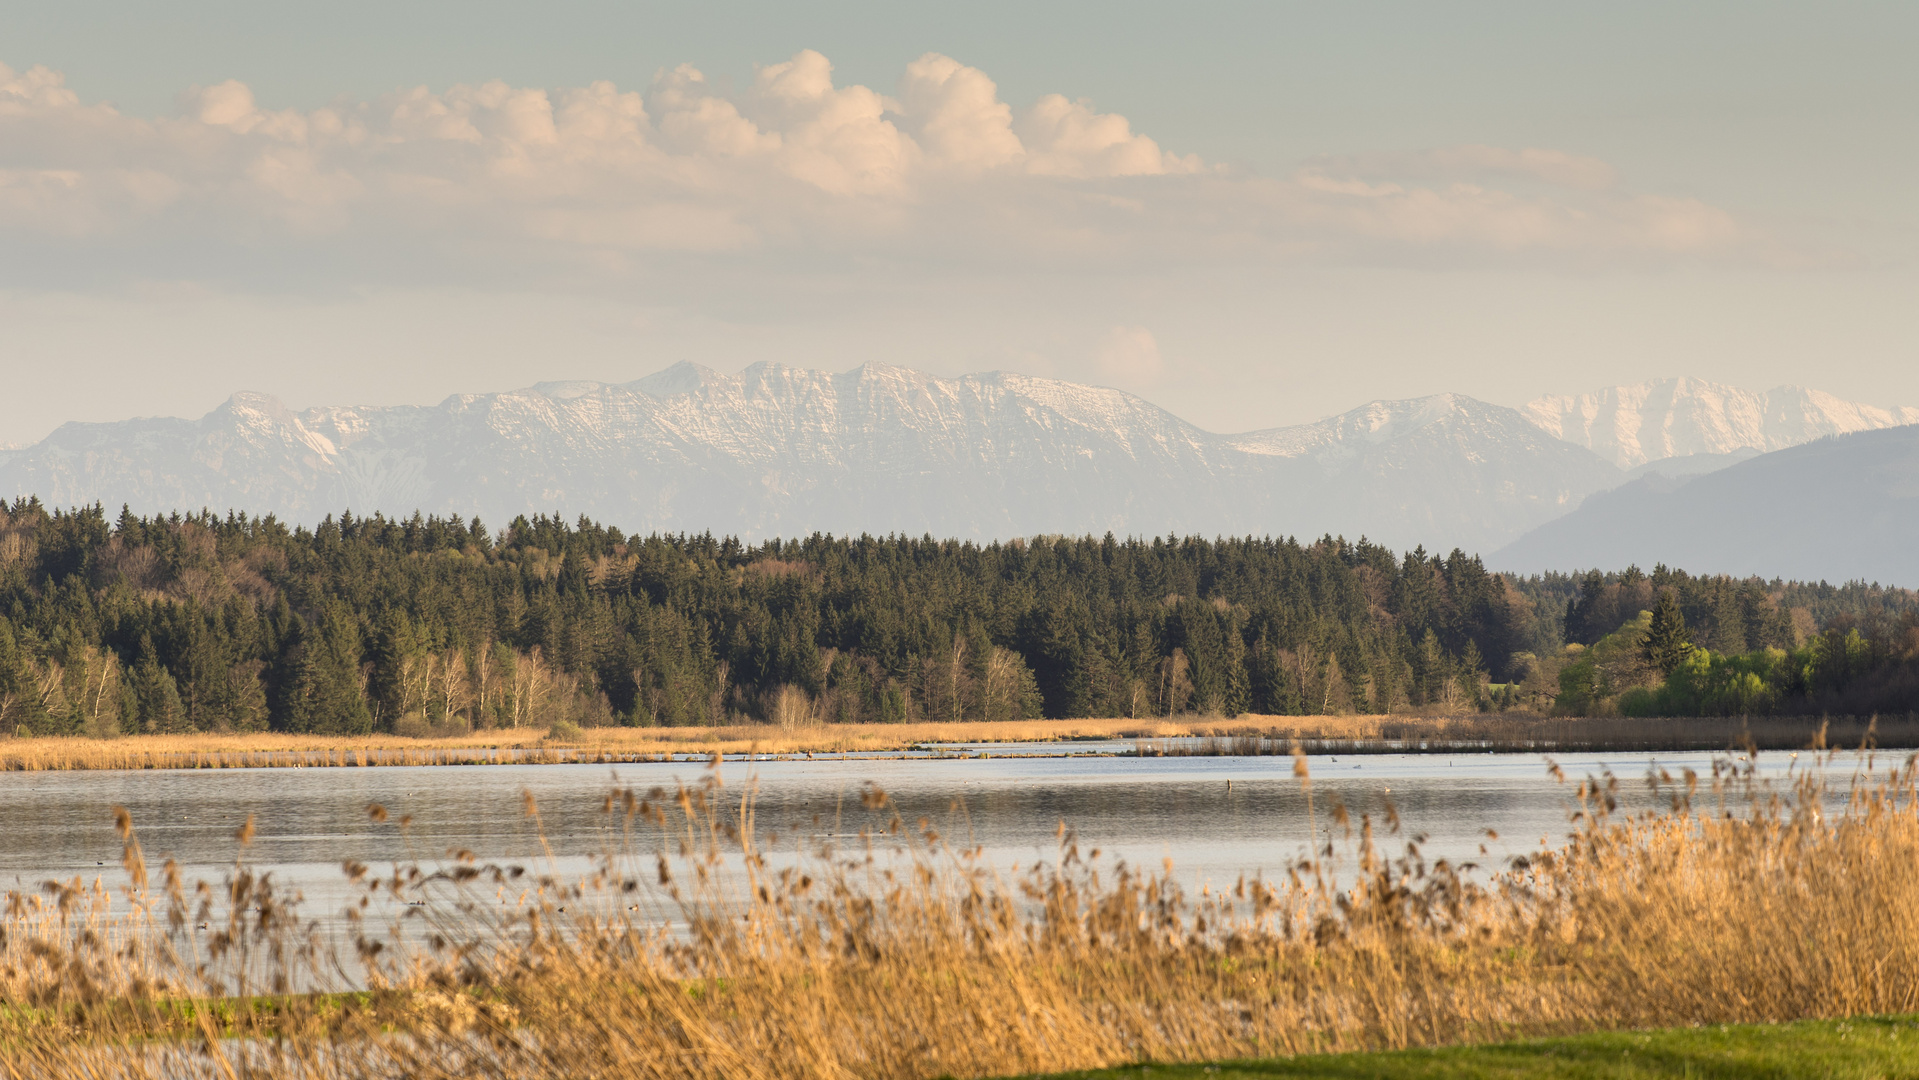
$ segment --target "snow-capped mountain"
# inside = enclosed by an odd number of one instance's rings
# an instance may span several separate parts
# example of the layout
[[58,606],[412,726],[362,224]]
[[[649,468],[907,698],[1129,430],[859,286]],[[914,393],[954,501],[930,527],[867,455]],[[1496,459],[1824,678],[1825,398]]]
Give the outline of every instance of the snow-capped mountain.
[[584,514],[631,531],[710,531],[747,537],[903,532],[986,539],[1043,533],[1363,535],[1396,547],[1489,549],[1576,506],[1586,494],[1621,483],[1621,470],[1587,450],[1548,436],[1518,411],[1455,395],[1376,403],[1318,423],[1238,435],[1215,435],[1120,391],[1001,372],[946,379],[879,364],[836,375],[768,363],[728,376],[685,363],[628,384],[548,383],[508,393],[454,396],[436,406],[314,408],[297,414],[265,395],[239,394],[200,420],[156,419],[65,425],[38,445],[0,455],[0,495],[36,495],[49,504],[125,503],[142,512],[229,507],[308,523],[338,511],[478,515],[496,527],[523,513]]
[[1919,407],[1886,408],[1845,401],[1826,393],[1789,385],[1760,393],[1690,378],[1673,378],[1615,387],[1578,395],[1541,397],[1522,407],[1526,415],[1542,429],[1563,440],[1591,449],[1620,467],[1629,469],[1664,459],[1706,455],[1733,455],[1725,464],[1757,454],[1800,445],[1825,436],[1919,423]]
[[1372,537],[1411,537],[1432,547],[1436,538],[1446,546],[1490,543],[1519,520],[1545,521],[1576,508],[1588,493],[1618,485],[1624,475],[1588,451],[1545,435],[1516,411],[1453,393],[1416,399],[1375,402],[1319,422],[1225,437],[1224,444],[1245,454],[1276,459],[1266,470],[1290,507],[1326,524],[1312,531],[1353,534],[1338,522],[1392,519],[1392,532],[1372,530]]

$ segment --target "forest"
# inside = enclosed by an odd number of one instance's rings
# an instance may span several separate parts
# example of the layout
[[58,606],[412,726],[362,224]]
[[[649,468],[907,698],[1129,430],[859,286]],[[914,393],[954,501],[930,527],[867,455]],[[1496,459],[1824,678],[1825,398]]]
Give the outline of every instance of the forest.
[[1695,576],[1667,568],[1521,577],[1490,573],[1476,555],[1394,552],[1358,539],[1040,537],[986,544],[921,537],[810,537],[753,544],[708,535],[634,536],[584,519],[520,518],[495,533],[477,520],[339,515],[308,528],[241,514],[108,515],[101,506],[57,510],[26,498],[0,507],[0,733],[100,735],[224,731],[433,734],[484,728],[914,721],[1196,714],[1430,713],[1514,708],[1571,713],[1910,711],[1919,699],[1919,596],[1903,588]]

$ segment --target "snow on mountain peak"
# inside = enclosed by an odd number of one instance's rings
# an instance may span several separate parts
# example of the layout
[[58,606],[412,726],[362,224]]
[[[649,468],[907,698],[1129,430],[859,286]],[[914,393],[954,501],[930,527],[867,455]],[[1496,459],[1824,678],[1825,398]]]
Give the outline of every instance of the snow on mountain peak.
[[1919,408],[1885,408],[1845,401],[1826,393],[1788,385],[1760,393],[1698,379],[1681,377],[1617,386],[1576,395],[1542,396],[1521,409],[1532,422],[1556,437],[1590,449],[1625,469],[1668,458],[1705,454],[1728,454],[1747,449],[1769,453],[1828,435],[1919,423]]
[[635,390],[656,398],[664,399],[694,392],[724,377],[714,370],[690,361],[683,361],[624,385],[628,389]]
[[1124,391],[1002,371],[943,377],[879,362],[837,374],[768,360],[729,375],[686,361],[632,382],[554,381],[503,393],[453,395],[436,406],[315,407],[296,414],[269,394],[239,393],[198,421],[163,419],[65,425],[39,444],[0,454],[0,496],[35,494],[53,505],[126,502],[143,511],[231,507],[306,522],[337,511],[479,515],[496,524],[526,513],[587,514],[628,530],[710,530],[755,538],[811,532],[901,532],[984,538],[1067,532],[1364,535],[1392,546],[1489,550],[1626,479],[1620,468],[1681,458],[1691,473],[1832,434],[1919,422],[1919,409],[1884,409],[1793,386],[1758,394],[1697,379],[1667,379],[1533,402],[1520,411],[1453,394],[1379,401],[1312,423],[1232,435],[1212,434]]
[[982,538],[1052,533],[1360,535],[1398,546],[1487,548],[1561,512],[1569,501],[1618,482],[1618,471],[1586,451],[1554,441],[1513,410],[1454,395],[1373,404],[1314,425],[1234,436],[1210,433],[1123,391],[1003,372],[944,378],[895,365],[871,364],[837,374],[768,361],[730,375],[685,362],[630,383],[550,382],[506,393],[453,395],[436,406],[320,407],[296,415],[265,395],[239,395],[200,421],[150,420],[67,425],[39,445],[0,457],[0,494],[37,494],[50,503],[124,502],[146,512],[206,506],[312,521],[338,511],[478,515],[495,524],[529,513],[587,514],[630,531],[712,531],[749,537],[899,532]]
[[606,390],[606,384],[588,380],[566,380],[564,381],[548,381],[537,383],[531,389],[555,400],[568,401]]
[[1460,395],[1440,394],[1417,398],[1394,400],[1377,400],[1350,411],[1309,424],[1251,432],[1232,437],[1233,445],[1244,452],[1285,457],[1297,456],[1359,440],[1376,445],[1391,444],[1433,426],[1461,420],[1490,419],[1512,430],[1531,431],[1514,411]]
[[277,397],[263,393],[242,391],[234,394],[207,419],[224,415],[235,432],[257,446],[265,446],[277,441],[301,445],[323,458],[331,458],[337,455],[338,447],[323,434],[311,429]]

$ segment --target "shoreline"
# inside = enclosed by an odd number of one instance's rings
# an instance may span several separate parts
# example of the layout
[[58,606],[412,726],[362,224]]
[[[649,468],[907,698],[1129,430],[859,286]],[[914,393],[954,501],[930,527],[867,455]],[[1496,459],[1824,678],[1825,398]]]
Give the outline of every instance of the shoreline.
[[[1308,753],[1518,753],[1722,751],[1868,747],[1884,750],[1919,748],[1919,717],[1552,718],[1506,713],[1424,717],[1366,716],[1052,720],[820,726],[793,730],[763,725],[700,728],[589,728],[563,740],[531,729],[500,729],[443,737],[294,735],[285,733],[140,735],[108,739],[66,736],[0,738],[0,772],[24,771],[311,767],[403,767],[499,764],[612,764],[683,760],[720,755],[731,758],[995,756],[994,745],[1027,746],[1023,756],[1072,756],[1071,745],[1092,742],[1121,743],[1109,755],[1151,757],[1284,755],[1297,748]],[[1058,755],[1035,748],[1058,743]]]

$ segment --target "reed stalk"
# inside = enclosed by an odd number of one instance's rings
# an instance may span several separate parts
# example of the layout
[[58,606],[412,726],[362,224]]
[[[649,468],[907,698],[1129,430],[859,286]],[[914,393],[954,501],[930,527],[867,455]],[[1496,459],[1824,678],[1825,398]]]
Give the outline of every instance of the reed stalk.
[[588,728],[558,741],[540,732],[493,730],[446,738],[418,739],[388,735],[341,737],[278,734],[133,736],[114,739],[68,737],[0,738],[0,771],[359,767],[503,764],[619,764],[684,757],[904,752],[941,744],[1052,743],[1104,740],[1127,742],[1125,752],[1148,756],[1215,756],[1289,754],[1296,744],[1312,752],[1342,753],[1444,751],[1559,753],[1608,751],[1659,752],[1805,748],[1823,730],[1833,743],[1919,748],[1919,717],[1552,718],[1508,713],[1425,717],[1367,716],[1045,720],[947,723],[821,725],[791,729],[760,725],[708,728]]
[[[1062,828],[1058,858],[1017,871],[998,866],[925,822],[901,822],[875,789],[861,802],[859,839],[777,838],[759,828],[750,791],[709,779],[674,791],[611,791],[601,807],[609,842],[592,872],[578,879],[455,853],[439,865],[343,866],[359,896],[329,931],[247,866],[243,851],[222,883],[188,883],[168,864],[152,882],[131,821],[122,816],[124,887],[74,880],[8,896],[0,953],[0,1064],[14,1076],[164,1077],[986,1077],[1112,1065],[1431,1045],[1610,1029],[1770,1021],[1919,1010],[1919,924],[1908,913],[1919,888],[1919,758],[1832,784],[1829,754],[1782,782],[1761,781],[1753,757],[1721,760],[1711,775],[1649,775],[1666,809],[1629,817],[1618,814],[1619,779],[1601,774],[1568,787],[1576,829],[1568,843],[1484,868],[1427,860],[1390,805],[1317,807],[1330,830],[1274,839],[1304,850],[1281,876],[1192,893],[1174,875],[1087,852]],[[402,828],[373,806],[371,828]]]

